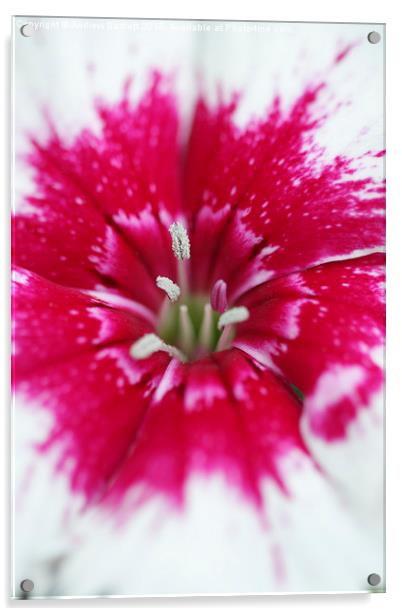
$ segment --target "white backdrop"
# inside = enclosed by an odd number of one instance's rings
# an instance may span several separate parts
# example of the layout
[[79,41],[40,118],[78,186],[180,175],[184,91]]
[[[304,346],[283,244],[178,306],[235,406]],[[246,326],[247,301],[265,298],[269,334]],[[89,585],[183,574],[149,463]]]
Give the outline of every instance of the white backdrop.
[[[10,14],[90,16],[157,17],[245,19],[323,21],[387,22],[387,63],[388,85],[387,107],[388,193],[388,283],[387,287],[388,307],[387,378],[387,496],[387,594],[285,597],[221,598],[155,600],[85,601],[73,600],[57,603],[53,601],[35,602],[34,607],[81,609],[85,606],[104,607],[112,611],[116,606],[140,609],[159,607],[173,610],[181,607],[191,611],[197,609],[219,610],[224,609],[249,611],[258,608],[279,610],[285,614],[297,610],[338,613],[340,609],[353,614],[381,612],[387,614],[400,610],[402,604],[400,590],[401,519],[400,470],[401,466],[399,438],[402,434],[400,378],[398,372],[401,364],[398,352],[402,339],[398,326],[401,320],[402,297],[400,268],[402,262],[400,232],[402,221],[399,206],[399,196],[402,192],[400,168],[401,125],[399,115],[401,95],[400,64],[401,53],[397,3],[390,0],[362,1],[338,0],[334,3],[323,3],[318,0],[290,1],[283,0],[279,3],[265,3],[260,0],[249,0],[242,2],[205,0],[201,3],[190,5],[179,0],[136,2],[128,0],[99,1],[95,4],[87,0],[60,0],[57,4],[48,0],[6,1],[2,5],[1,30],[5,58],[1,65],[4,94],[2,98],[4,135],[1,151],[5,204],[2,209],[1,228],[2,232],[1,257],[2,292],[0,296],[2,313],[1,326],[2,348],[6,351],[2,366],[7,366],[8,344],[8,276],[9,246],[8,231],[9,221],[9,113]],[[8,543],[9,498],[7,493],[9,472],[9,425],[7,421],[9,378],[5,368],[0,373],[0,391],[4,392],[3,458],[5,471],[2,475],[5,484],[2,509],[5,544]],[[9,608],[33,607],[32,603],[8,603],[10,567],[8,550],[4,550],[0,573],[3,603]]]

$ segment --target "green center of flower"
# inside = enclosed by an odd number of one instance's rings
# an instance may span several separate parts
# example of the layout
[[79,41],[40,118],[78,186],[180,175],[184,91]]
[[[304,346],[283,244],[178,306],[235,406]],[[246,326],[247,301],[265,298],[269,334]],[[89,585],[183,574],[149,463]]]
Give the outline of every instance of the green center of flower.
[[156,332],[144,335],[133,344],[130,353],[137,359],[143,359],[158,351],[163,351],[183,362],[200,358],[213,351],[219,351],[229,348],[235,334],[234,325],[249,318],[248,308],[241,306],[228,308],[225,281],[217,280],[211,291],[211,296],[191,294],[189,288],[186,261],[190,259],[190,242],[186,230],[180,222],[174,222],[169,229],[172,239],[172,249],[178,261],[177,277],[178,284],[165,276],[158,276],[155,281],[158,288],[166,294],[160,310]]
[[164,302],[160,314],[157,333],[167,344],[177,346],[190,360],[216,349],[221,333],[217,326],[220,315],[217,311],[212,309],[207,296],[189,294],[186,298],[183,298],[183,303],[168,303]]

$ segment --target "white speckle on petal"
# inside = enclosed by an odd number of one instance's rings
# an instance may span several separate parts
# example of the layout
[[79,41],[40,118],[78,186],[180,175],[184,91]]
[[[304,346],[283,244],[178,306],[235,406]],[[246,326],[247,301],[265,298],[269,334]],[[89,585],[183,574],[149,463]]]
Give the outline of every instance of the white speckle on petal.
[[15,269],[12,273],[12,281],[22,285],[27,285],[29,281],[29,275],[16,270]]

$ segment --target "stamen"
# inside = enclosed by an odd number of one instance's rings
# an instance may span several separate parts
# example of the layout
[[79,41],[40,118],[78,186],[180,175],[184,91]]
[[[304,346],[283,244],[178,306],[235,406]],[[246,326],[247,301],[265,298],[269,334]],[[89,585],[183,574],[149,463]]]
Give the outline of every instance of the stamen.
[[233,325],[230,324],[225,326],[217,344],[216,351],[222,351],[230,348],[230,346],[235,334],[235,329]]
[[171,312],[171,302],[168,297],[166,295],[160,307],[158,319],[160,324],[164,324],[165,322],[168,318]]
[[146,334],[137,340],[130,348],[130,354],[137,359],[144,359],[149,357],[156,352],[161,351],[168,353],[172,357],[176,358],[183,362],[186,362],[187,358],[180,350],[173,346],[166,344],[163,340],[153,333]]
[[170,278],[162,276],[158,276],[156,279],[156,283],[157,287],[164,291],[167,295],[172,303],[176,302],[180,296],[181,291],[179,286],[173,282]]
[[211,305],[214,310],[220,313],[222,313],[226,310],[228,305],[227,298],[227,283],[221,279],[216,281],[212,289],[211,294]]
[[245,306],[241,306],[231,308],[222,314],[221,315],[218,321],[218,328],[221,329],[225,326],[242,322],[248,320],[249,316],[249,311]]
[[211,349],[212,345],[213,324],[212,317],[212,309],[210,304],[205,304],[203,318],[200,330],[199,339],[199,343],[201,348],[205,350]]
[[180,222],[175,222],[168,228],[172,239],[172,249],[178,261],[178,280],[182,296],[186,297],[188,293],[189,288],[187,276],[186,265],[183,261],[190,259],[190,241],[186,230]]
[[188,307],[185,305],[181,305],[179,315],[179,337],[180,347],[189,355],[194,348],[195,344],[195,333],[194,328],[188,313]]
[[172,240],[172,249],[177,259],[180,261],[187,259],[190,259],[190,243],[188,235],[186,230],[183,225],[179,222],[175,222],[170,226],[169,230]]

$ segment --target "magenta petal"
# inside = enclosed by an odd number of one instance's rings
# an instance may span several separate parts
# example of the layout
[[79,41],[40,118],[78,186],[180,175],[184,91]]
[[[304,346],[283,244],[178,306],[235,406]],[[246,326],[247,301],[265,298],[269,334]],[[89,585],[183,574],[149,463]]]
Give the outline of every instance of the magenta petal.
[[71,203],[65,193],[59,197],[55,195],[35,200],[35,205],[40,205],[40,210],[31,214],[18,214],[13,221],[13,263],[17,266],[27,268],[56,283],[81,289],[101,289],[121,292],[155,310],[160,302],[160,297],[155,288],[154,281],[145,267],[115,230],[106,224],[101,216],[89,208],[78,210],[71,207]]
[[213,109],[201,101],[195,115],[188,156],[188,185],[187,204],[193,217],[193,268],[197,287],[204,288],[217,279],[225,279],[230,290],[229,303],[235,302],[240,294],[267,280],[319,264],[377,250],[384,244],[384,183],[376,178],[375,169],[381,170],[376,152],[366,152],[354,159],[339,155],[331,161],[316,141],[315,134],[330,117],[322,118],[316,110],[324,84],[307,88],[288,111],[283,110],[279,98],[273,102],[264,119],[251,121],[245,128],[238,127],[233,118],[235,105]]
[[117,518],[131,514],[132,508],[155,494],[163,494],[176,505],[182,505],[187,481],[193,473],[209,474],[219,472],[224,474],[225,479],[257,507],[262,505],[261,486],[264,478],[271,478],[282,491],[287,489],[280,470],[280,460],[294,450],[305,450],[299,431],[300,405],[294,394],[270,372],[257,370],[239,351],[224,352],[186,366],[160,353],[147,360],[136,362],[129,355],[130,344],[117,342],[106,347],[89,349],[75,355],[39,362],[35,370],[24,371],[16,359],[17,387],[19,392],[48,412],[52,416],[51,429],[44,441],[38,444],[38,454],[56,451],[56,471],[67,473],[72,490],[81,493],[90,502],[96,500],[113,509]]
[[38,407],[46,410],[52,420],[50,430],[43,441],[36,444],[39,456],[51,455],[55,471],[66,475],[72,491],[81,494],[88,503],[101,498],[118,473],[129,451],[133,449],[147,408],[149,392],[156,388],[167,362],[166,357],[160,356],[136,364],[129,355],[130,344],[116,344],[107,348],[90,350],[80,355],[40,367],[26,379],[22,378],[18,380],[18,392],[35,404],[30,412],[40,413]]
[[236,345],[279,373],[309,399],[309,420],[313,430],[327,440],[344,438],[349,424],[379,390],[383,383],[383,369],[381,360],[385,328],[384,295],[384,255],[374,254],[360,259],[331,263],[264,284],[243,297],[242,301],[250,310],[250,320],[239,325]]
[[[12,291],[13,295],[13,315],[14,325],[13,358],[14,378],[17,384],[42,367],[66,360],[75,361],[78,356],[91,351],[99,350],[113,344],[129,341],[133,341],[151,329],[150,324],[142,317],[127,310],[119,310],[74,289],[57,285],[27,270],[16,268],[13,273]],[[82,378],[89,376],[83,374]]]
[[120,102],[109,106],[100,102],[97,109],[101,125],[100,135],[88,129],[68,140],[59,135],[56,127],[50,125],[50,136],[41,142],[33,138],[30,155],[25,158],[34,169],[35,194],[27,197],[14,223],[14,262],[21,267],[27,267],[56,282],[80,288],[118,287],[154,309],[161,302],[153,281],[158,274],[174,277],[176,265],[170,247],[170,239],[167,227],[176,218],[179,207],[177,127],[178,123],[176,103],[172,95],[162,91],[161,77],[155,74],[150,87],[136,105],[130,104],[128,86]]
[[115,507],[127,495],[132,493],[127,502],[129,508],[156,493],[163,493],[178,505],[183,503],[184,491],[188,478],[194,473],[208,474],[219,472],[224,473],[226,480],[258,507],[261,503],[261,482],[268,477],[277,482],[281,489],[286,489],[278,465],[281,458],[296,449],[304,449],[299,430],[300,406],[295,396],[273,375],[268,372],[259,373],[239,352],[230,351],[194,363],[169,377],[176,384],[168,388],[160,386],[164,393],[162,397],[156,393],[148,403],[142,425],[130,454],[124,461],[109,491],[105,496],[105,503]]

